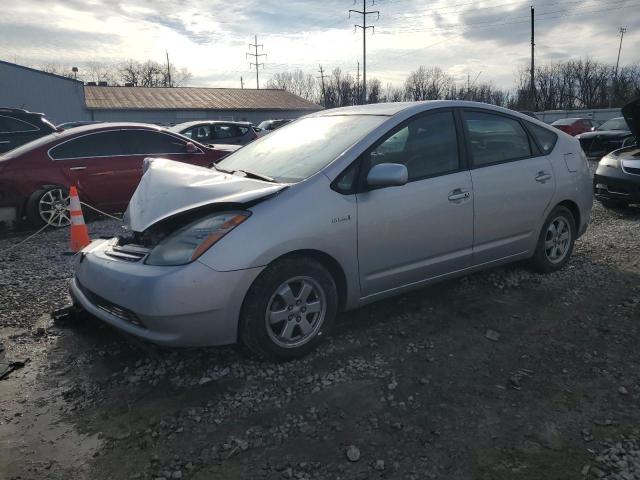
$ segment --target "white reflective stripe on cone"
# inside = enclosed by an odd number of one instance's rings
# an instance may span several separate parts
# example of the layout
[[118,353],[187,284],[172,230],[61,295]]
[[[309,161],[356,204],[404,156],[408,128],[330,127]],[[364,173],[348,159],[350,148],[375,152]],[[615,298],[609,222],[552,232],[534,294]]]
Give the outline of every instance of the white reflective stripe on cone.
[[71,215],[71,224],[74,225],[84,225],[85,223],[82,215],[81,214],[79,215]]
[[79,211],[81,210],[81,206],[79,198],[75,196],[71,196],[73,197],[70,197],[70,203],[69,210],[74,211]]

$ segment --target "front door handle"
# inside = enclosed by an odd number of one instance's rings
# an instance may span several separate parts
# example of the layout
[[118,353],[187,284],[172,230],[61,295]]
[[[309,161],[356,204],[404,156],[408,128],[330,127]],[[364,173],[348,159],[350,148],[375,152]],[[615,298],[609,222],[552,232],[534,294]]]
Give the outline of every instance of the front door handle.
[[70,167],[71,172],[72,171],[84,170],[88,167],[84,166],[77,166],[75,167]]
[[544,183],[552,178],[551,174],[548,173],[544,171],[540,171],[535,178],[536,181],[542,183]]
[[449,193],[448,200],[453,202],[470,198],[471,194],[468,190],[457,189]]

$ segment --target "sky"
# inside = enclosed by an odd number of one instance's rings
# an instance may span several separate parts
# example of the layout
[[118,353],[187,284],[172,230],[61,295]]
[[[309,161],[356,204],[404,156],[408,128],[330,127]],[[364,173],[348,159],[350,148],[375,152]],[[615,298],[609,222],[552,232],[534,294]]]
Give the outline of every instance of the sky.
[[[353,26],[362,23],[362,15],[348,13],[349,9],[362,10],[362,1],[337,0],[33,0],[3,0],[0,20],[0,59],[32,66],[47,64],[80,65],[90,62],[114,63],[128,59],[164,61],[167,50],[174,65],[187,68],[193,74],[189,86],[239,87],[241,75],[247,87],[255,87],[255,71],[249,69],[249,45],[257,34],[265,67],[259,71],[261,87],[274,73],[297,68],[317,75],[319,64],[328,72],[337,67],[355,76],[358,61],[362,64],[362,30]],[[366,10],[378,10],[379,14],[368,15],[367,24],[376,28],[367,32],[367,76],[379,78],[383,83],[402,84],[409,73],[422,65],[440,67],[461,84],[471,81],[490,82],[505,89],[513,86],[518,68],[528,64],[530,56],[530,4],[536,8],[536,62],[541,63],[588,57],[598,61],[615,63],[619,44],[619,27],[626,27],[620,64],[640,63],[640,0],[541,0],[533,1],[499,0],[473,1],[375,0],[368,0]]]

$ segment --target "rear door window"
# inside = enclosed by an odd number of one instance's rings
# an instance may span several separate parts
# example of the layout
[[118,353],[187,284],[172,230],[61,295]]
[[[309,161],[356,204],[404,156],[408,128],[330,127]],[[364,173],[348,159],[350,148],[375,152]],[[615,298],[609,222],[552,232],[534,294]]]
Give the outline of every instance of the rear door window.
[[527,133],[518,120],[506,116],[476,111],[464,111],[464,119],[468,134],[468,141],[473,162],[476,167],[526,158],[532,156],[532,150]]
[[212,124],[212,134],[211,139],[214,140],[227,139],[241,136],[240,132],[237,126],[233,125],[217,124]]
[[181,154],[186,153],[186,142],[178,138],[159,132],[147,130],[122,130],[122,139],[125,151],[127,155],[136,155]]
[[200,125],[192,128],[186,131],[184,135],[197,141],[202,143],[206,143],[211,137],[210,126],[208,125]]
[[546,155],[550,153],[553,149],[557,141],[558,135],[548,129],[535,124],[525,121],[527,128],[534,138],[542,151],[543,154]]
[[122,136],[121,131],[108,131],[89,134],[69,140],[52,148],[50,152],[51,158],[55,160],[112,156],[117,156],[125,154],[121,143]]

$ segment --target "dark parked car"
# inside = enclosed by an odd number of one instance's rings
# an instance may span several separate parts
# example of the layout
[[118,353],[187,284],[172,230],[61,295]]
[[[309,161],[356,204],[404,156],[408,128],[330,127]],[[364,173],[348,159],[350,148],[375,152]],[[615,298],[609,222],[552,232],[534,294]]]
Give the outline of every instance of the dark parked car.
[[633,136],[633,135],[624,117],[618,117],[609,120],[604,123],[590,132],[583,133],[576,136],[579,140],[587,158],[594,160],[598,160],[609,153],[624,146],[625,142]]
[[31,112],[22,109],[4,108],[0,108],[0,153],[6,152],[33,140],[44,136],[56,131],[56,127],[44,117],[44,114]]
[[590,119],[584,118],[563,118],[555,121],[550,125],[568,134],[574,136],[586,132],[591,131],[592,128],[594,128],[594,123]]
[[260,123],[257,127],[265,133],[275,130],[293,121],[292,119],[279,119],[275,120],[266,120]]
[[630,137],[626,142],[632,144],[614,151],[603,157],[600,161],[593,179],[595,198],[608,208],[622,208],[632,204],[640,204],[640,96],[623,107],[622,112],[632,135],[636,138]]
[[120,123],[106,123],[80,127],[50,134],[0,156],[0,208],[11,208],[15,210],[14,220],[26,219],[35,226],[47,223],[60,227],[68,225],[70,220],[67,208],[69,186],[77,185],[81,200],[107,212],[120,212],[124,211],[142,176],[144,158],[149,156],[160,157],[208,167],[239,147],[230,145],[209,147],[166,129],[144,124]]
[[180,133],[192,139],[204,144],[221,144],[244,145],[259,137],[252,127],[251,123],[247,122],[204,121],[197,121],[178,124],[170,128],[170,130]]

